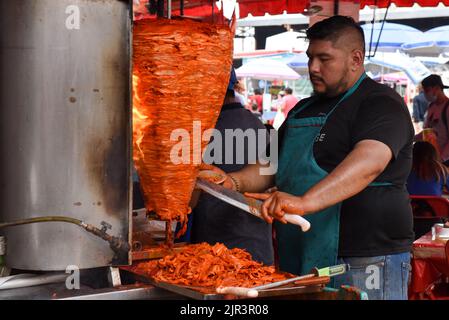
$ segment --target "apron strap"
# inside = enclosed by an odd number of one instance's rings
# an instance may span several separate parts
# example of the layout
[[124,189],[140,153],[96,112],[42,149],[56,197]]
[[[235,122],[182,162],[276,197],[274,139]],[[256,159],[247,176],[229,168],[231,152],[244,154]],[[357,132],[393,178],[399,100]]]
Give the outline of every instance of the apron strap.
[[388,186],[392,186],[395,184],[388,182],[373,182],[369,184],[368,187],[379,187]]
[[367,76],[366,73],[363,73],[357,81],[343,96],[331,110],[326,116],[326,120],[335,110],[339,105],[356,91],[362,82]]
[[[364,72],[357,81],[343,96],[325,117],[326,120],[339,105],[356,91],[362,82],[367,76]],[[315,102],[318,98],[317,96],[313,96],[293,113],[292,113],[291,117],[293,117],[298,113],[302,111]]]
[[297,111],[292,112],[290,117],[293,117],[298,113],[302,111],[312,104],[314,102],[318,99],[317,98],[316,96],[312,96],[312,97],[296,110]]

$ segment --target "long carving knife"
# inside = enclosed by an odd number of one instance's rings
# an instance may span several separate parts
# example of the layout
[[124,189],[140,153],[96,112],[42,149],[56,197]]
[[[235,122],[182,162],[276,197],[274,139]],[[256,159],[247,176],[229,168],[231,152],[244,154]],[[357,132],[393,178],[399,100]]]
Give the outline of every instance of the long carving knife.
[[258,297],[260,290],[265,290],[274,288],[285,285],[302,280],[320,277],[331,277],[339,275],[346,273],[349,269],[349,265],[345,264],[341,264],[333,266],[320,269],[314,268],[310,274],[300,276],[263,285],[257,286],[252,288],[240,287],[220,287],[216,289],[217,293],[224,294],[229,294],[246,297],[254,298]]
[[[196,183],[196,187],[211,195],[225,202],[243,210],[259,218],[263,219],[261,212],[262,201],[246,197],[242,194],[233,190],[229,189],[217,184],[198,178]],[[284,217],[287,222],[300,226],[303,232],[307,232],[310,228],[310,224],[307,220],[300,216],[295,214],[285,214]]]

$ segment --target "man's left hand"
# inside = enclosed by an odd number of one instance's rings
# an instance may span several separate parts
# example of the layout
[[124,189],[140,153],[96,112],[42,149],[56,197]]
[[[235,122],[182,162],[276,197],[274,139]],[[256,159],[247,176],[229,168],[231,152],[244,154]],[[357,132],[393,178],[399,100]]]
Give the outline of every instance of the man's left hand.
[[248,197],[264,201],[261,210],[262,217],[269,223],[272,223],[274,218],[285,224],[288,222],[282,217],[287,213],[294,214],[303,215],[305,211],[304,208],[304,202],[303,198],[286,193],[284,192],[277,191],[270,193],[245,193],[244,195]]

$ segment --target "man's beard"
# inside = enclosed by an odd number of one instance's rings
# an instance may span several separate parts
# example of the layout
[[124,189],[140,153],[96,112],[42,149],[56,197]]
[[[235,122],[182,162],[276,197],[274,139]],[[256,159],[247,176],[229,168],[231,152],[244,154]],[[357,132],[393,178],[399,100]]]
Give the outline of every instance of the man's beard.
[[329,86],[323,81],[325,88],[324,92],[318,92],[314,90],[314,94],[315,96],[324,97],[334,97],[342,93],[348,89],[347,87],[348,83],[347,75],[350,69],[346,68],[345,69],[342,76],[338,82],[334,85],[333,86]]

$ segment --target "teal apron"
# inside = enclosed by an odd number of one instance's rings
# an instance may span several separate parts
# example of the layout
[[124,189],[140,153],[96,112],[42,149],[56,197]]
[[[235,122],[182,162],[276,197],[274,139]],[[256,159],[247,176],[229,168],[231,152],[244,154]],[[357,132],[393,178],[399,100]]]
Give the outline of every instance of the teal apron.
[[[311,229],[304,233],[296,225],[274,222],[278,246],[279,264],[280,270],[299,275],[309,273],[313,267],[321,268],[336,264],[337,260],[339,240],[339,218],[341,202],[322,211],[304,216],[311,224]],[[282,148],[279,159],[279,164],[276,176],[276,184],[278,190],[295,195],[303,195],[312,187],[327,176],[328,172],[319,167],[314,157],[313,146],[328,118],[339,105],[356,91],[360,84],[365,78],[367,74],[363,74],[357,82],[345,94],[325,117],[314,117],[295,119],[295,115],[305,109],[314,102],[313,98],[288,117]],[[374,183],[369,186],[377,186],[392,185],[388,183]]]

